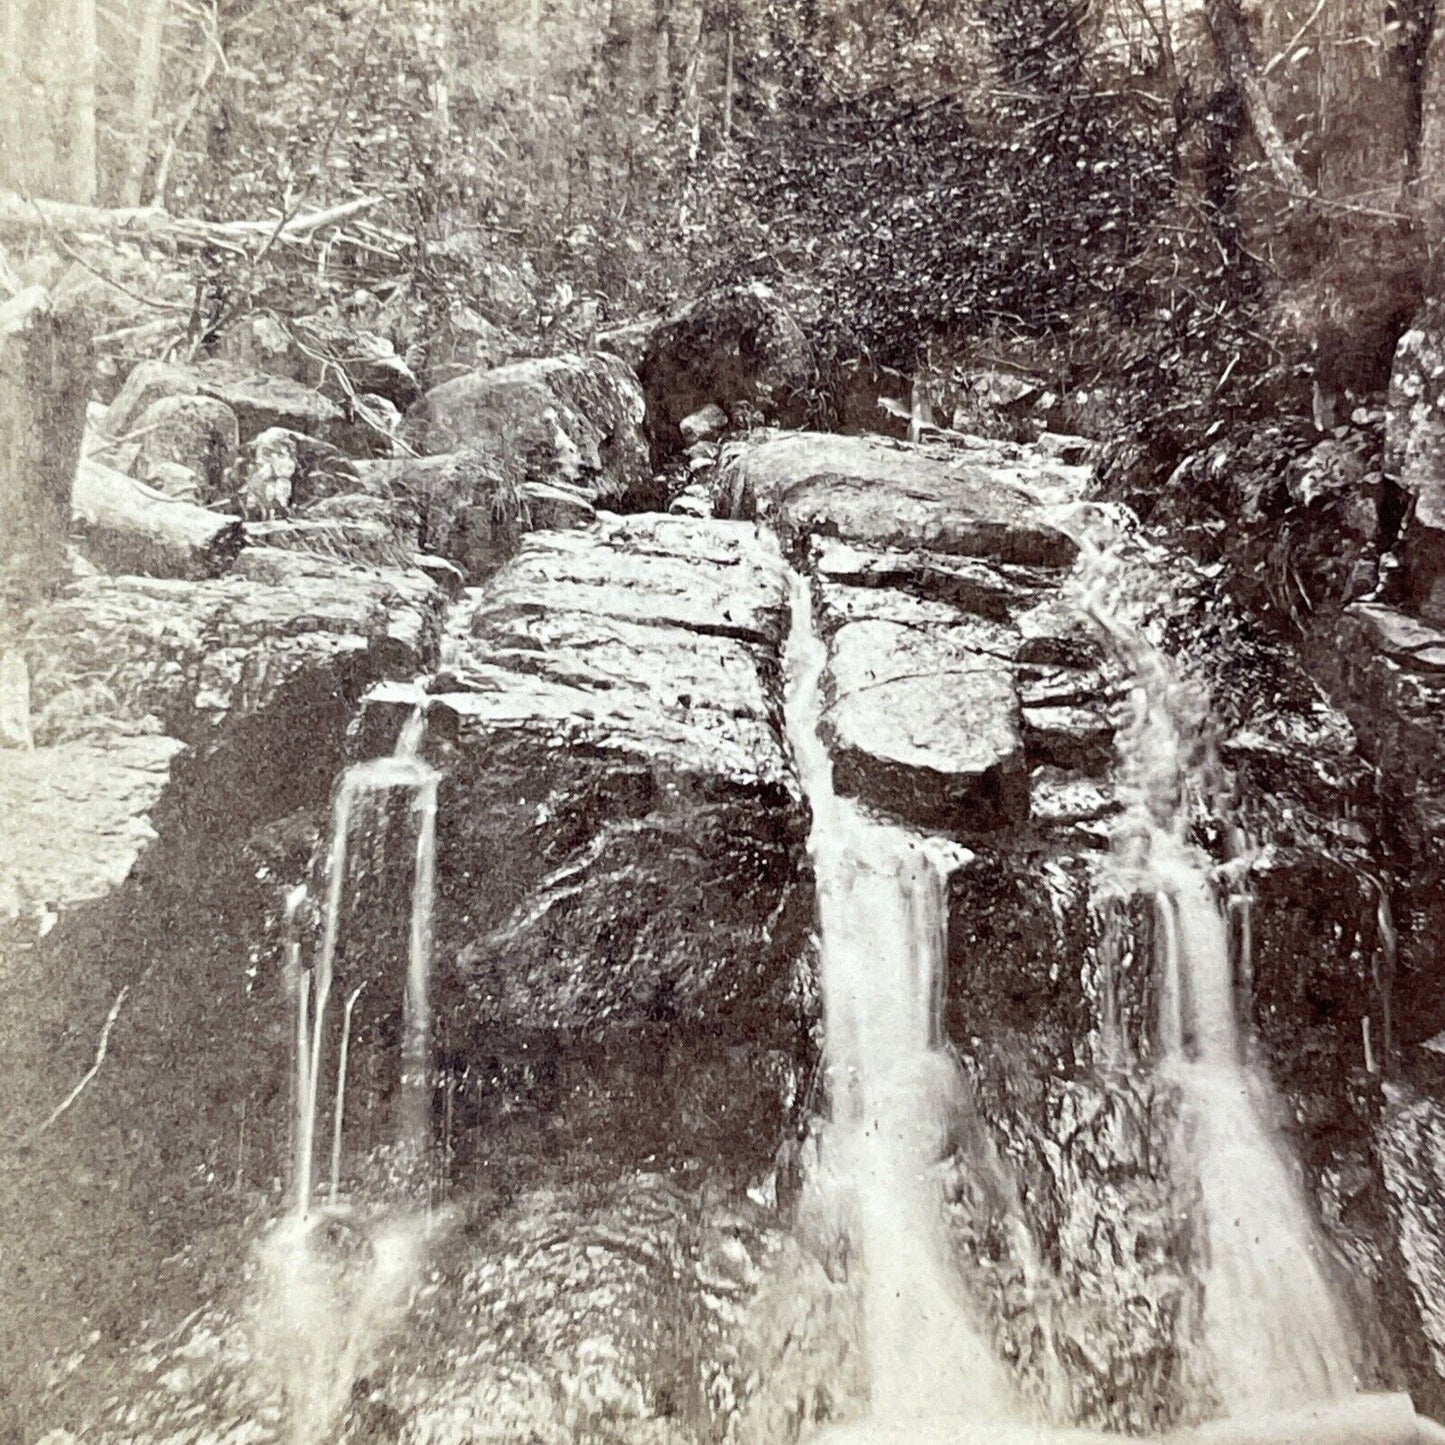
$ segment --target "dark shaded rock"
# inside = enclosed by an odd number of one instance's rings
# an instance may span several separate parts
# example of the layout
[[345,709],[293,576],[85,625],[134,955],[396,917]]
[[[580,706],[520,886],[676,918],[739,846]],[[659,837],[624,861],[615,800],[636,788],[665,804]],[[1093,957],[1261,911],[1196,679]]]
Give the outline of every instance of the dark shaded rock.
[[977,1297],[986,1301],[995,1347],[1011,1363],[1022,1395],[1038,1408],[1093,1428],[1158,1432],[1182,1420],[1196,1388],[1190,1334],[1192,1238],[1186,1200],[1169,1162],[1175,1121],[1170,1090],[1148,1077],[1152,946],[1142,912],[1100,903],[1097,843],[1061,826],[1009,844],[978,841],[949,877],[949,956],[945,1000],[946,1031],[964,1061],[983,1122],[983,1143],[960,1151],[949,1217]]
[[431,454],[471,450],[515,486],[528,479],[573,486],[592,502],[625,511],[666,501],[656,494],[643,431],[643,398],[635,376],[618,358],[599,353],[528,360],[460,377],[433,390],[412,410],[408,429],[420,451]]
[[1439,721],[1445,701],[1445,678],[1436,669],[1441,642],[1435,630],[1388,608],[1358,603],[1341,614],[1329,658],[1337,695],[1356,726],[1364,750],[1388,780],[1397,808],[1393,825],[1408,838],[1410,852],[1422,860],[1445,858],[1445,759],[1439,743]]
[[1023,738],[1030,766],[1045,765],[1097,775],[1107,770],[1113,754],[1114,727],[1110,719],[1096,708],[1067,703],[1026,705],[1022,709]]
[[532,530],[586,527],[595,520],[596,512],[586,487],[532,480],[515,483],[482,452],[466,450],[450,454],[356,464],[365,486],[392,498],[413,522],[420,548],[450,561],[462,570],[470,584],[480,583],[514,553],[521,537]]
[[932,552],[865,548],[819,534],[812,541],[809,569],[820,578],[854,587],[889,587],[937,600],[967,612],[1002,621],[1028,607],[1048,580],[1044,573],[1031,569]]
[[[404,413],[419,397],[422,391],[414,373],[387,338],[354,326],[339,318],[322,313],[296,318],[294,332],[305,349],[300,352],[295,379],[324,390],[338,403],[354,392],[382,397]],[[350,388],[341,387],[335,372],[339,366],[351,383]]]
[[230,499],[230,476],[238,457],[239,431],[236,416],[225,403],[206,396],[164,396],[152,403],[137,419],[138,453],[135,473],[145,480],[155,483],[158,479],[158,468],[167,464],[184,466],[201,480],[201,493],[197,499],[204,505]]
[[1055,459],[1070,465],[1086,465],[1093,461],[1096,445],[1087,438],[1052,432],[1046,432],[1039,436],[1035,444],[1041,455]]
[[650,329],[637,370],[646,399],[647,425],[654,461],[658,464],[684,447],[686,440],[680,423],[703,408],[714,404],[727,413],[735,424],[765,419],[786,426],[800,425],[806,412],[808,395],[816,380],[815,360],[801,328],[767,287],[755,284],[712,293],[699,299]]
[[1435,1378],[1434,1398],[1420,1401],[1423,1408],[1439,1409],[1445,1390],[1439,1383],[1445,1376],[1445,1218],[1445,1110],[1438,1101],[1397,1085],[1386,1089],[1387,1104],[1377,1127],[1376,1142],[1397,1236],[1402,1267],[1423,1337],[1425,1358],[1417,1362],[1416,1378]]
[[1016,564],[1057,567],[1069,566],[1076,554],[1075,544],[1049,521],[1045,506],[1082,481],[1081,476],[1021,454],[1013,459],[985,448],[955,450],[941,446],[912,446],[874,438],[774,432],[726,447],[715,488],[721,515],[769,517],[789,541],[819,534],[874,548],[918,549]]
[[93,360],[82,317],[60,313],[44,290],[32,287],[0,305],[0,564],[4,590],[33,594],[61,572],[70,525],[72,485],[81,449]]

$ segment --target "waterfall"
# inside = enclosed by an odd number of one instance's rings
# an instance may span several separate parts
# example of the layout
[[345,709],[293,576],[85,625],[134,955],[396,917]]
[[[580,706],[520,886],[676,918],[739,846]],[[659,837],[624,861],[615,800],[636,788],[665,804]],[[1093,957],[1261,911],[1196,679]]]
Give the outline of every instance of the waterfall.
[[1354,1350],[1347,1321],[1319,1259],[1319,1240],[1293,1169],[1269,1125],[1273,1101],[1267,1078],[1251,1064],[1238,1019],[1228,920],[1216,891],[1211,860],[1188,839],[1191,800],[1207,788],[1211,756],[1200,744],[1208,714],[1202,695],[1179,680],[1168,658],[1103,603],[1113,571],[1109,555],[1084,547],[1093,576],[1086,607],[1133,673],[1129,720],[1118,738],[1121,815],[1113,835],[1112,866],[1119,891],[1151,898],[1156,922],[1159,1070],[1180,1092],[1184,1163],[1198,1183],[1203,1251],[1203,1333],[1221,1403],[1229,1415],[1250,1416],[1343,1399],[1354,1392]]
[[294,1208],[260,1242],[260,1290],[251,1313],[257,1369],[285,1398],[292,1445],[317,1445],[331,1436],[349,1401],[353,1382],[368,1369],[371,1356],[404,1312],[432,1225],[430,1214],[383,1211],[369,1223],[339,1199],[348,1064],[354,1010],[367,982],[356,984],[344,998],[335,1070],[329,1188],[325,1209],[316,1209],[314,1176],[327,1013],[336,980],[336,959],[344,921],[348,857],[354,832],[369,810],[397,790],[410,793],[416,834],[403,1005],[399,1122],[399,1142],[403,1167],[424,1172],[430,1146],[429,973],[431,963],[438,773],[419,757],[426,719],[418,707],[403,728],[393,755],[349,766],[335,789],[328,837],[322,939],[313,968],[303,968],[301,938],[306,889],[298,886],[287,899],[286,964],[296,999]]
[[834,793],[831,763],[818,730],[826,647],[814,628],[808,583],[793,576],[786,727],[813,819],[809,843],[817,881],[830,1114],[806,1188],[813,1207],[836,1214],[850,1250],[850,1270],[860,1273],[865,1346],[870,1378],[870,1418],[885,1423],[941,1414],[995,1420],[1009,1415],[1009,1393],[1000,1369],[973,1323],[951,1258],[937,1169],[963,1082],[942,1043],[939,1015],[946,944],[947,844],[870,819],[854,803]]
[[[425,717],[418,708],[401,732],[394,755],[352,765],[344,771],[334,797],[327,851],[327,880],[320,950],[313,970],[300,972],[299,945],[292,943],[290,965],[296,971],[297,1023],[296,1071],[298,1111],[294,1168],[297,1212],[304,1216],[311,1208],[326,1014],[334,984],[335,964],[343,917],[349,846],[357,815],[368,804],[396,790],[410,791],[417,820],[408,952],[403,999],[399,1142],[406,1160],[424,1162],[429,1147],[430,1109],[429,1031],[429,976],[431,959],[438,773],[419,757]],[[351,1017],[364,982],[344,1002],[334,1107],[331,1194],[337,1196]],[[293,898],[288,910],[294,915],[298,908]]]

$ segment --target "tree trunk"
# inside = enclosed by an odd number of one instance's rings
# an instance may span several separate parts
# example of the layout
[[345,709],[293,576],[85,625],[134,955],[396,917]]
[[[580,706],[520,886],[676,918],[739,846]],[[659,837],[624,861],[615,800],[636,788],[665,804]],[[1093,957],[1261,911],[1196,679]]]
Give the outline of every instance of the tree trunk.
[[1251,128],[1277,181],[1292,199],[1304,202],[1312,198],[1312,191],[1285,142],[1270,110],[1248,38],[1239,0],[1208,0],[1206,16],[1220,68],[1227,82],[1238,92]]
[[653,86],[655,113],[660,117],[668,113],[671,107],[672,64],[671,59],[671,29],[668,11],[668,0],[654,0],[654,69]]
[[75,315],[58,313],[44,290],[30,287],[0,307],[0,566],[9,600],[19,602],[43,592],[64,567],[69,532],[72,486],[80,450],[91,377],[91,354],[88,336]]
[[171,498],[87,457],[80,462],[73,493],[74,520],[83,537],[83,549],[91,559],[108,571],[170,578],[197,579],[219,576],[228,570],[244,544],[244,530],[240,518],[216,513],[186,501]]
[[69,199],[78,204],[89,205],[95,202],[97,192],[96,87],[98,59],[96,0],[72,0],[72,50],[67,62],[73,67],[68,106],[68,147]]
[[734,69],[735,63],[735,27],[730,24],[727,33],[726,41],[725,64],[722,116],[722,141],[725,148],[730,144],[732,131],[735,75]]
[[140,206],[144,180],[149,161],[150,141],[162,71],[163,45],[169,0],[145,0],[137,46],[137,57],[131,111],[131,133],[128,147],[127,172],[122,189],[121,202],[122,206]]
[[701,123],[702,71],[708,16],[706,4],[699,6],[696,30],[693,35],[682,79],[682,107],[688,126],[689,161],[695,162],[701,149]]
[[28,150],[23,100],[24,76],[23,72],[21,0],[0,0],[0,47],[4,48],[0,60],[0,83],[3,87],[0,102],[0,174],[10,188],[25,188],[27,181],[23,159]]

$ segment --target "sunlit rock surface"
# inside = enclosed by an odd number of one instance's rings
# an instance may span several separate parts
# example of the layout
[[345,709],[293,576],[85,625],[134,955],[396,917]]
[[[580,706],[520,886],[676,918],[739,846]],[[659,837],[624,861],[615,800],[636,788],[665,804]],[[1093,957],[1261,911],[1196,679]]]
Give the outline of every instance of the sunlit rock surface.
[[915,548],[1012,564],[1067,566],[1075,554],[1074,544],[1045,516],[1045,503],[1079,492],[1086,469],[1070,468],[1015,447],[1008,456],[994,454],[1004,443],[987,448],[913,447],[876,437],[850,437],[805,433],[760,434],[726,448],[715,485],[721,515],[766,517],[788,538],[819,534],[874,547]]
[[[367,684],[383,676],[411,677],[434,657],[440,639],[441,593],[420,571],[371,569],[298,553],[253,548],[243,553],[228,576],[199,583],[135,577],[83,577],[31,616],[21,644],[29,667],[33,752],[8,756],[4,782],[8,814],[22,825],[9,833],[3,877],[10,912],[94,898],[121,881],[154,836],[152,817],[180,761],[224,752],[244,791],[233,800],[239,817],[254,814],[258,799],[301,788],[283,764],[288,729],[355,699]],[[106,841],[98,857],[91,835]]]

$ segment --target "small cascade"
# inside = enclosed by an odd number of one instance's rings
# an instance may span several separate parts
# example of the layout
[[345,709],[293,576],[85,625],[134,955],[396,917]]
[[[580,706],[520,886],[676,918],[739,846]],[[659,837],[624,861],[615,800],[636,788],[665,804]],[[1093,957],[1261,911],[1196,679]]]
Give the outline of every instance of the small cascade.
[[252,1319],[258,1369],[285,1397],[292,1445],[313,1445],[330,1437],[349,1400],[353,1382],[369,1369],[372,1353],[404,1313],[433,1224],[430,1212],[386,1211],[368,1221],[341,1200],[341,1171],[348,1070],[354,1014],[367,982],[358,982],[342,999],[331,1122],[329,1187],[324,1208],[317,1208],[315,1174],[328,1011],[336,985],[336,962],[342,927],[349,847],[368,810],[398,790],[411,793],[416,836],[403,1010],[398,1142],[404,1171],[424,1173],[430,1146],[429,996],[438,773],[419,757],[426,721],[419,707],[403,728],[394,754],[347,767],[335,791],[328,842],[321,944],[312,968],[303,967],[301,933],[307,891],[298,887],[287,900],[287,967],[296,998],[294,1208],[267,1235],[260,1250],[261,1288]]
[[[1346,1318],[1321,1265],[1316,1231],[1290,1164],[1268,1122],[1274,1103],[1267,1079],[1251,1063],[1238,1016],[1229,920],[1216,886],[1212,861],[1188,839],[1192,805],[1209,802],[1209,778],[1219,767],[1204,743],[1208,711],[1200,693],[1180,681],[1166,656],[1104,604],[1113,570],[1108,553],[1085,547],[1093,571],[1085,606],[1133,673],[1130,720],[1118,735],[1121,814],[1113,836],[1112,881],[1119,894],[1152,900],[1156,935],[1159,1070],[1180,1092],[1185,1166],[1197,1181],[1202,1212],[1203,1332],[1221,1405],[1230,1416],[1245,1417],[1344,1400],[1355,1390],[1354,1350]],[[1241,952],[1247,951],[1247,911],[1241,910]]]
[[[418,707],[403,728],[393,755],[352,765],[343,774],[334,796],[327,854],[327,880],[320,949],[313,969],[301,970],[299,942],[290,944],[297,1002],[296,1093],[298,1108],[294,1170],[297,1212],[305,1217],[312,1203],[326,1017],[335,981],[335,962],[341,931],[349,846],[356,821],[367,805],[398,789],[411,792],[417,822],[408,952],[403,999],[399,1140],[404,1158],[415,1166],[425,1162],[430,1130],[429,999],[438,773],[420,757],[425,715]],[[351,1020],[363,983],[344,999],[333,1116],[331,1198],[337,1197]]]
[[870,1388],[870,1420],[882,1424],[942,1415],[997,1421],[1010,1415],[1010,1392],[984,1339],[975,1327],[951,1258],[937,1166],[964,1083],[942,1040],[939,1018],[946,939],[946,845],[873,820],[834,792],[831,763],[819,733],[820,691],[827,650],[814,629],[808,584],[794,576],[786,726],[813,818],[809,842],[818,888],[830,1119],[820,1139],[803,1206],[834,1216],[849,1245],[850,1270],[859,1271]]

